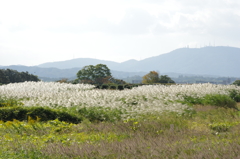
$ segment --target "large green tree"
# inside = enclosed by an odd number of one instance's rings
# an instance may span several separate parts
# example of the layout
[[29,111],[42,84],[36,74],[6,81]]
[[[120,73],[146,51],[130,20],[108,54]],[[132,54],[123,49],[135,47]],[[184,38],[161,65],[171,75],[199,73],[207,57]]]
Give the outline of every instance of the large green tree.
[[84,67],[80,70],[79,70],[77,74],[78,80],[82,81],[80,82],[82,83],[99,84],[101,84],[109,82],[109,80],[107,79],[111,78],[111,74],[110,70],[106,65],[102,64],[97,64],[96,66],[90,65]]

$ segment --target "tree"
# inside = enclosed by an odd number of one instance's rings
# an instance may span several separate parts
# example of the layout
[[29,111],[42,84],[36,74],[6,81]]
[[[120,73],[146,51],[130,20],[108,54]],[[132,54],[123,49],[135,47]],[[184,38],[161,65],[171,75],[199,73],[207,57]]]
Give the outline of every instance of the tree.
[[155,71],[149,71],[151,72],[147,74],[142,77],[143,80],[142,81],[143,84],[149,84],[158,83],[159,79],[159,74]]
[[126,84],[128,83],[122,80],[111,77],[109,80],[111,83],[118,84]]
[[143,84],[147,84],[160,83],[175,83],[171,78],[166,75],[161,75],[159,78],[159,74],[155,71],[149,71],[151,72],[142,77],[143,80],[142,81]]
[[8,69],[4,70],[6,69],[0,69],[0,83],[4,84],[13,83],[19,82],[30,81],[40,81],[37,76],[30,74],[27,72],[19,72],[15,70]]
[[7,75],[6,77],[5,70],[1,69],[0,70],[0,83],[2,84],[6,84],[10,83],[10,81],[8,77]]
[[175,83],[171,78],[166,75],[161,75],[159,79],[159,83]]
[[108,83],[110,78],[111,78],[111,74],[110,70],[106,65],[102,64],[97,64],[96,66],[90,65],[84,67],[80,70],[79,70],[77,74],[78,80],[82,81],[81,82],[81,83],[98,84]]
[[240,86],[240,80],[236,80],[236,81],[232,83],[233,85]]

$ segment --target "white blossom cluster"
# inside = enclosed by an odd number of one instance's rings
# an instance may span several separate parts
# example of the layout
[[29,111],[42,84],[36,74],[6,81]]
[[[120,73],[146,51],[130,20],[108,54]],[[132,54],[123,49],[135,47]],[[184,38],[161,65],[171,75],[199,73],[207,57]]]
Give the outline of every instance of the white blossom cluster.
[[92,89],[95,87],[93,85],[83,84],[75,84],[77,85],[70,84],[51,82],[26,82],[22,83],[16,83],[5,85],[0,86],[0,97],[13,98],[21,99],[25,106],[34,106],[65,107],[77,106],[82,107],[93,107],[98,106],[112,108],[116,108],[121,109],[127,112],[127,114],[135,114],[140,113],[170,111],[181,112],[189,107],[174,101],[178,100],[182,100],[183,96],[185,95],[189,96],[202,97],[207,94],[228,94],[230,90],[234,89],[240,93],[240,87],[229,85],[200,84],[184,85],[173,85],[169,86],[159,85],[149,85],[137,87],[130,90],[128,89],[120,91],[118,90],[106,90]]

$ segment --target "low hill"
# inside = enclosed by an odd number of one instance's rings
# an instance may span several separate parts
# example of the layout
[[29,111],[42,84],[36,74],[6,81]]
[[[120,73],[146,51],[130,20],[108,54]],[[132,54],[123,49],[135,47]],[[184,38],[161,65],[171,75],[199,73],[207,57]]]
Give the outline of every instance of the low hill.
[[19,65],[5,66],[0,66],[0,68],[7,68],[19,71],[27,71],[32,74],[36,75],[40,77],[53,78],[68,78],[72,79],[76,78],[76,73],[83,67],[87,65],[105,64],[109,67],[111,71],[113,76],[120,79],[135,76],[142,76],[152,70],[159,71],[160,74],[166,74],[172,77],[177,77],[180,75],[193,75],[210,76],[233,77],[240,77],[240,48],[218,46],[218,47],[190,48],[183,48],[177,49],[168,53],[138,61],[136,60],[130,60],[120,63],[95,59],[87,58],[81,58],[64,61],[54,62],[45,63],[37,66],[31,66],[31,67]]
[[[82,68],[71,68],[67,69],[51,68],[43,68],[35,66],[28,66],[16,65],[12,65],[10,66],[0,66],[0,69],[9,69],[16,70],[20,72],[28,72],[32,74],[36,75],[41,79],[45,81],[53,81],[58,80],[64,78],[72,79],[76,79],[77,78],[76,76],[77,72]],[[111,70],[112,76],[119,79],[125,78],[137,75],[142,76],[148,73],[146,72],[129,72],[117,71]]]
[[131,60],[120,63],[109,61],[100,60],[88,58],[80,58],[71,60],[55,62],[45,63],[37,66],[45,68],[48,67],[53,67],[61,69],[67,69],[76,67],[79,68],[83,67],[87,65],[95,65],[100,63],[105,64],[112,70],[127,72],[148,72],[154,70],[161,72],[159,73],[170,72],[184,74],[206,75],[227,76],[240,77],[240,70],[239,72],[240,64],[240,48],[219,46],[215,47],[191,48],[183,48],[177,49],[168,53],[138,61],[134,60]]

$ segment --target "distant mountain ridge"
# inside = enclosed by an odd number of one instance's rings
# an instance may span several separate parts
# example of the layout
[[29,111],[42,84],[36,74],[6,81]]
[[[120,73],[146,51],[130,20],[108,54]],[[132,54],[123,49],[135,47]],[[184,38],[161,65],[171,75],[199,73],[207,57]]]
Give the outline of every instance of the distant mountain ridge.
[[87,65],[95,65],[100,63],[105,64],[112,70],[128,72],[140,72],[138,71],[148,72],[153,70],[157,70],[161,73],[168,72],[180,73],[185,74],[208,75],[227,76],[240,77],[240,70],[239,72],[240,64],[240,48],[220,46],[215,47],[209,46],[208,47],[198,48],[182,48],[174,50],[168,53],[162,54],[158,56],[152,57],[138,61],[134,60],[130,60],[120,63],[109,61],[100,60],[88,58],[81,58],[64,61],[56,62],[51,62],[38,65],[38,67],[42,67],[44,68],[49,67],[53,67],[63,69],[78,67],[78,68],[83,67]]
[[13,69],[19,71],[27,71],[32,74],[36,75],[40,77],[57,78],[76,78],[76,73],[83,67],[87,65],[105,64],[111,69],[112,75],[116,78],[126,78],[132,76],[142,76],[149,72],[154,70],[159,72],[161,74],[166,74],[170,76],[187,75],[206,75],[228,77],[240,77],[240,48],[230,47],[218,46],[216,47],[190,48],[182,48],[174,50],[168,53],[162,54],[158,56],[152,57],[138,61],[136,60],[129,60],[121,63],[110,61],[87,58],[81,58],[63,61],[53,62],[44,63],[36,66],[24,66],[20,65],[4,66],[0,66],[0,70],[2,68],[6,69],[7,68]]
[[87,65],[96,65],[100,63],[107,63],[107,66],[110,67],[116,67],[119,63],[111,61],[101,60],[89,58],[79,58],[75,59],[63,61],[53,62],[44,63],[36,66],[39,66],[37,67],[48,68],[52,68],[52,67],[60,69],[64,69],[77,68],[81,68]]
[[[16,70],[19,72],[30,72],[28,73],[36,75],[41,79],[46,80],[46,79],[51,81],[64,78],[68,78],[68,79],[72,80],[77,78],[76,73],[82,68],[75,68],[63,69],[53,68],[55,67],[47,68],[43,68],[35,66],[28,66],[16,65],[12,65],[10,66],[0,66],[0,69],[9,69]],[[118,79],[126,78],[132,76],[139,75],[137,76],[142,76],[148,73],[146,72],[127,72],[117,71],[111,70],[112,76],[115,78],[120,78]],[[52,80],[51,79],[52,77]]]

